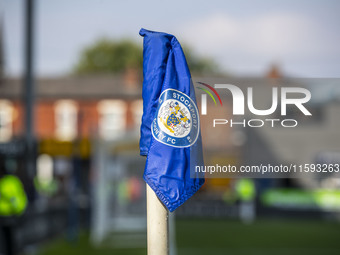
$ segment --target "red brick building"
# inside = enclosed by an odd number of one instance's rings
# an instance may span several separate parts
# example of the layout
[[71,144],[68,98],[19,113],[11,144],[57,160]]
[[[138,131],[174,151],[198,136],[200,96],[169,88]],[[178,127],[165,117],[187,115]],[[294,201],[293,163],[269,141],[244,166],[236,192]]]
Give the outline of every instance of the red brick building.
[[[55,138],[59,140],[73,140],[77,138],[87,138],[99,135],[101,137],[105,139],[111,139],[123,132],[138,129],[142,112],[141,89],[141,80],[131,78],[131,74],[122,76],[98,76],[51,78],[47,79],[38,79],[36,82],[36,95],[34,116],[35,132],[37,139]],[[0,85],[0,142],[5,142],[22,135],[25,129],[23,119],[24,110],[22,100],[23,94],[23,82],[19,79],[5,79]]]

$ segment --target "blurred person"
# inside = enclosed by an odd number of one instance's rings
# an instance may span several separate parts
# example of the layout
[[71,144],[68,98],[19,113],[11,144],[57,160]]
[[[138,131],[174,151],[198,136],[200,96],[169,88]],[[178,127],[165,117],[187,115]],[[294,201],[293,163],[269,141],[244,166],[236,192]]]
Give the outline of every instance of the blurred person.
[[255,202],[256,190],[254,181],[251,179],[240,179],[236,181],[235,186],[236,192],[240,202],[239,205],[239,215],[242,222],[246,223],[250,223],[254,221],[255,217]]
[[16,171],[16,165],[14,159],[6,159],[4,164],[0,164],[0,239],[0,254],[4,254],[9,255],[15,254],[15,229],[17,222],[19,218],[24,212],[27,206],[27,197],[22,183],[18,177],[14,175]]

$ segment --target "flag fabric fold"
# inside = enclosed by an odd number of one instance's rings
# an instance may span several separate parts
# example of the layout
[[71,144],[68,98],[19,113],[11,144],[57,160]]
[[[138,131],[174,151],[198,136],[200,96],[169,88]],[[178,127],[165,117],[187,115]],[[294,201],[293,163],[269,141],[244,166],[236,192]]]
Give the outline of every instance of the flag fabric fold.
[[154,191],[163,204],[172,212],[194,194],[204,184],[204,175],[195,172],[195,165],[203,165],[202,147],[200,133],[199,113],[196,104],[195,93],[189,69],[182,49],[176,37],[169,34],[141,29],[139,34],[144,37],[143,62],[143,112],[141,128],[140,149],[140,154],[147,157],[143,178]]

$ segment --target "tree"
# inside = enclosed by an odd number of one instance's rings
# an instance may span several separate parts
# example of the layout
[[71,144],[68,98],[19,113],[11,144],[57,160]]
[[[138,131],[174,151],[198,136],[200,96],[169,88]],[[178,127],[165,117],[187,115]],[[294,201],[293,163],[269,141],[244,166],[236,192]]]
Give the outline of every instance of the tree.
[[130,68],[135,68],[140,69],[142,65],[142,49],[135,43],[129,40],[114,41],[106,39],[102,39],[90,46],[84,49],[81,54],[78,62],[75,67],[75,71],[77,74],[110,73],[117,73],[122,72]]
[[[101,39],[83,50],[80,55],[78,62],[73,69],[76,74],[92,74],[115,73],[120,73],[133,68],[133,69],[142,70],[142,49],[138,44],[133,41],[125,39],[118,41],[106,39]],[[206,58],[199,57],[191,51],[189,47],[183,47],[189,67],[192,73],[217,73],[218,71],[217,66],[213,60]]]
[[191,49],[189,46],[183,45],[183,51],[185,55],[190,71],[194,74],[217,74],[221,73],[220,69],[216,62],[212,59],[207,57],[203,57],[199,56],[193,51]]

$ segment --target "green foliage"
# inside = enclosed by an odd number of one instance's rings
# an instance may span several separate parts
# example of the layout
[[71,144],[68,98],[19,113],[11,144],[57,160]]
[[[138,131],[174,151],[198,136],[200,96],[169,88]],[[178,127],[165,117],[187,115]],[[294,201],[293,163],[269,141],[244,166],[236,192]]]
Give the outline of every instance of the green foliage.
[[[133,41],[127,39],[118,41],[106,39],[102,39],[86,48],[81,52],[79,60],[74,69],[75,74],[92,74],[115,73],[119,73],[131,68],[142,70],[143,57],[142,56],[143,52],[142,47]],[[185,53],[189,68],[191,72],[197,74],[216,73],[218,72],[218,68],[215,62],[211,59],[198,57],[189,47],[183,47],[184,53]]]
[[190,70],[192,74],[216,74],[220,73],[220,70],[218,66],[214,60],[210,58],[205,57],[201,57],[196,54],[192,51],[190,47],[189,47],[185,45],[182,47]]
[[129,40],[114,41],[106,39],[102,39],[85,49],[82,52],[78,63],[75,68],[75,72],[78,74],[108,73],[117,73],[121,72],[130,68],[134,68],[141,69],[142,65],[142,48],[135,43]]

